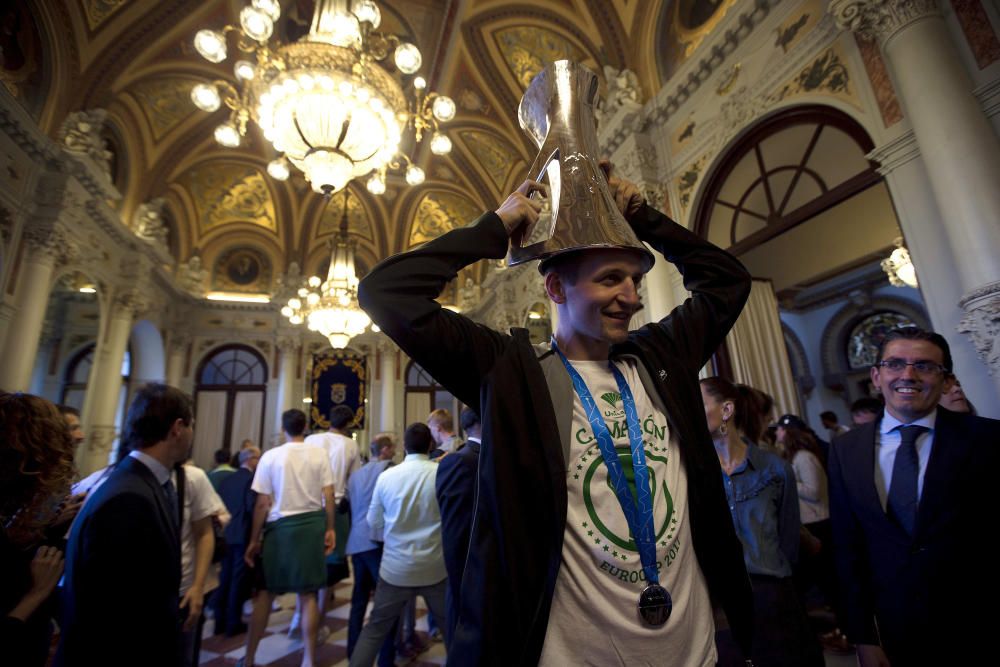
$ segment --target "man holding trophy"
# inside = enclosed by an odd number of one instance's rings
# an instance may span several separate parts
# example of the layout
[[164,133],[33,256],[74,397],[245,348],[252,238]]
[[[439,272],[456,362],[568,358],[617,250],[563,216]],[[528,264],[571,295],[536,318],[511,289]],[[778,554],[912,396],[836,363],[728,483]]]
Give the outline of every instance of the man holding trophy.
[[[700,667],[716,664],[714,604],[720,606],[739,645],[749,658],[753,611],[749,580],[732,523],[700,397],[698,375],[737,318],[749,293],[750,277],[738,261],[648,206],[634,184],[612,177],[608,163],[598,163],[593,108],[598,78],[583,66],[560,60],[536,76],[519,106],[519,121],[540,148],[531,176],[497,210],[410,251],[384,260],[360,283],[360,304],[387,335],[449,391],[481,415],[482,438],[478,493],[455,633],[449,640],[449,665],[668,665]],[[525,329],[497,332],[442,307],[434,300],[460,269],[483,258],[499,259],[508,253],[509,265],[539,259],[547,293],[558,311],[557,329],[549,343],[533,346]],[[642,307],[637,288],[655,260],[644,241],[678,267],[692,296],[662,320],[630,332],[630,318]],[[538,219],[544,200],[552,219]]]

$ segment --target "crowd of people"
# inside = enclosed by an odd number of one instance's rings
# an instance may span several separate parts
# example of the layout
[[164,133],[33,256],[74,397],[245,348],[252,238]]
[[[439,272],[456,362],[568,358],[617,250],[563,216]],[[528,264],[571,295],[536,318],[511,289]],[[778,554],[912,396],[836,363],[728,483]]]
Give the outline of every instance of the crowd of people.
[[[691,297],[662,320],[630,332],[629,319],[642,307],[637,288],[652,263],[644,246],[580,250],[545,257],[539,267],[559,320],[550,343],[532,346],[525,331],[495,332],[439,305],[435,298],[461,268],[479,259],[503,257],[511,234],[536,221],[540,207],[527,181],[493,213],[376,266],[362,282],[359,300],[382,330],[464,404],[457,434],[452,414],[439,409],[404,430],[402,462],[396,463],[394,434],[377,434],[363,457],[350,433],[354,412],[343,406],[332,408],[328,431],[307,434],[308,417],[294,408],[281,415],[284,444],[262,452],[247,441],[239,452],[220,451],[209,473],[190,464],[195,419],[191,397],[163,383],[145,385],[129,407],[115,463],[74,484],[73,449],[84,440],[76,412],[31,395],[0,393],[0,605],[2,650],[18,665],[44,665],[55,642],[55,665],[128,664],[197,665],[208,603],[217,634],[248,636],[242,667],[252,667],[277,594],[296,593],[296,612],[288,634],[302,639],[302,665],[311,667],[327,632],[323,620],[334,584],[354,575],[346,650],[352,667],[391,666],[399,649],[412,650],[414,598],[426,600],[429,626],[455,665],[823,665],[823,649],[854,650],[862,667],[972,663],[988,640],[987,619],[968,604],[969,591],[998,592],[979,536],[986,521],[982,492],[997,461],[1000,422],[975,416],[954,375],[948,342],[938,334],[914,328],[894,329],[881,340],[870,380],[881,398],[862,399],[851,406],[852,429],[827,412],[821,418],[828,442],[793,413],[773,420],[774,400],[760,389],[700,374],[739,314],[748,295],[749,277],[738,261],[647,206],[635,185],[617,179],[602,165],[613,200],[635,234],[679,268]],[[829,608],[830,627],[816,627],[806,611],[816,598]],[[212,563],[219,562],[219,585],[210,596]]]

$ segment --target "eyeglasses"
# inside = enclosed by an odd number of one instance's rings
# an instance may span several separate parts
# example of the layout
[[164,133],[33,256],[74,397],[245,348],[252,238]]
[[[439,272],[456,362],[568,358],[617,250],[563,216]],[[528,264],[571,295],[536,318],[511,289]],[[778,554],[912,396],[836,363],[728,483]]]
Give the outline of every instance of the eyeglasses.
[[896,358],[892,358],[881,361],[877,365],[887,369],[895,373],[900,373],[904,372],[907,366],[912,366],[916,373],[922,375],[931,375],[946,372],[946,368],[940,364],[931,361],[923,360],[919,360],[915,362],[908,362],[902,359]]

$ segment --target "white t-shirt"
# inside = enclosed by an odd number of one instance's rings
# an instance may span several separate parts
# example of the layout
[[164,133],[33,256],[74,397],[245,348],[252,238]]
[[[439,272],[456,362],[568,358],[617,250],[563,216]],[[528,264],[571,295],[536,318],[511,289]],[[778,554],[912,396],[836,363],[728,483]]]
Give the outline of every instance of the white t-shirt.
[[[703,667],[715,665],[714,619],[706,583],[692,547],[688,517],[686,475],[676,443],[671,441],[666,418],[647,397],[633,361],[616,361],[634,396],[644,438],[646,463],[653,492],[654,525],[659,582],[672,595],[673,607],[668,623],[659,627],[646,626],[637,613],[638,598],[645,585],[640,558],[619,501],[608,481],[607,469],[579,398],[575,397],[570,454],[567,475],[568,506],[561,565],[555,588],[540,664],[560,667],[564,665],[688,667]],[[609,428],[627,476],[631,478],[631,457],[623,403],[607,362],[572,361],[573,365],[584,379]]]
[[360,457],[357,444],[352,438],[329,432],[312,434],[305,439],[306,444],[318,444],[326,450],[331,466],[334,483],[335,500],[339,502],[345,494],[347,482],[351,474],[360,467]]
[[[192,528],[192,522],[217,514],[228,518],[228,513],[224,504],[213,488],[207,474],[201,469],[188,463],[184,467],[185,477],[184,500],[184,513],[181,528],[181,580],[180,595],[183,596],[193,584],[195,564],[195,544]],[[172,471],[171,476],[176,488],[177,480],[176,473]],[[205,592],[215,587],[207,583]]]
[[271,522],[301,513],[323,509],[323,488],[334,483],[329,458],[324,448],[318,444],[301,442],[289,442],[278,447],[265,451],[258,464],[251,487],[257,493],[272,496],[272,505],[266,521]]

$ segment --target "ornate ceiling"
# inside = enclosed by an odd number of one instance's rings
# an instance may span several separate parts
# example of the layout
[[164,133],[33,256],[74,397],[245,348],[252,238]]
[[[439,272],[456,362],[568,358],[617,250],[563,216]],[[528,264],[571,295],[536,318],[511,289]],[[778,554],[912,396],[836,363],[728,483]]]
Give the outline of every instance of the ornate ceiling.
[[[115,182],[123,196],[117,204],[124,220],[131,220],[139,206],[161,196],[165,201],[171,253],[179,264],[197,255],[213,272],[212,284],[240,287],[232,267],[256,256],[260,270],[250,287],[276,279],[295,261],[305,275],[316,273],[329,258],[328,241],[339,225],[344,198],[337,194],[327,208],[296,170],[286,183],[268,177],[265,164],[275,156],[253,125],[249,142],[239,149],[222,149],[211,136],[225,112],[202,113],[189,101],[193,83],[228,76],[231,63],[209,64],[194,52],[191,40],[198,29],[236,23],[244,0],[16,0],[5,9],[4,54],[20,53],[18,64],[5,54],[3,79],[51,136],[56,137],[68,112],[102,107],[108,111],[106,135],[112,153]],[[494,207],[523,179],[536,151],[516,125],[516,108],[526,84],[548,61],[569,56],[603,74],[604,67],[634,70],[647,98],[673,73],[735,0],[536,0],[521,3],[504,0],[380,0],[384,29],[416,43],[425,56],[422,71],[431,88],[455,98],[458,115],[446,128],[456,148],[446,157],[433,156],[425,145],[415,158],[428,174],[423,186],[410,187],[397,177],[381,197],[370,195],[359,182],[350,185],[348,228],[358,244],[358,264],[363,271],[378,260],[462,224]],[[283,13],[275,32],[292,40],[309,29],[313,0],[282,0]],[[483,267],[471,270],[481,280]]]

